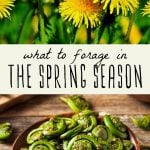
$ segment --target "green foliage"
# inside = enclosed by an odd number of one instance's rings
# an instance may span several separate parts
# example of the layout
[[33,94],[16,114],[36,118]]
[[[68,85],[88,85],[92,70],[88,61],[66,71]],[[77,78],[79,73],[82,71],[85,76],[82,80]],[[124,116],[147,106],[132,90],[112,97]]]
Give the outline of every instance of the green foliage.
[[[121,24],[120,21],[123,17],[121,15],[117,16],[106,13],[102,18],[102,24],[96,28],[89,30],[84,30],[84,37],[82,32],[80,32],[80,29],[76,28],[70,23],[64,21],[60,14],[58,10],[60,0],[43,0],[41,6],[43,10],[42,15],[40,20],[39,13],[40,13],[37,0],[32,1],[26,0],[18,0],[15,2],[15,6],[11,12],[11,17],[0,20],[0,43],[6,43],[13,44],[17,43],[22,44],[28,44],[32,43],[39,44],[41,43],[46,44],[46,43],[51,44],[71,44],[76,43],[80,44],[84,43],[108,43],[121,44],[123,43],[150,44],[150,17],[142,15],[142,10],[148,0],[140,0],[140,5],[132,22],[136,28],[137,31],[132,32],[132,39],[134,36],[134,34],[139,33],[139,39],[135,41],[136,40],[126,39],[126,34],[124,30],[127,26]],[[130,20],[131,16],[129,14],[128,19],[128,25]],[[40,26],[41,18],[43,23],[43,27]],[[37,20],[33,19],[37,16]],[[39,28],[36,30],[36,26]],[[44,40],[42,37],[40,36],[44,36]],[[80,28],[84,28],[83,26]]]
[[[0,43],[4,43],[3,42],[12,44],[17,43],[18,38],[18,34],[20,34],[21,27],[26,25],[23,24],[24,22],[25,24],[24,20],[27,14],[30,9],[33,9],[30,3],[28,3],[16,1],[15,6],[15,8],[13,10],[10,18],[5,18],[4,20],[0,20]],[[26,23],[27,28],[23,30],[27,30],[26,31],[23,36],[21,40],[21,43],[27,43],[31,42],[29,41],[31,36],[30,34],[32,33],[31,22],[31,20]]]

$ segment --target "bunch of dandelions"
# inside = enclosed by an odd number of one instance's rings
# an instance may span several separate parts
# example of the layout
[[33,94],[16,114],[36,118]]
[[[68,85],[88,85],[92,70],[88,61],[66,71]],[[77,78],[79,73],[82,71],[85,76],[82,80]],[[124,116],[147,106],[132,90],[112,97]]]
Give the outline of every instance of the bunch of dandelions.
[[14,1],[16,0],[0,0],[0,19],[2,19],[10,16],[10,11],[12,8],[13,6],[14,8]]
[[100,2],[94,3],[93,0],[64,0],[64,1],[60,3],[59,10],[59,11],[61,15],[64,19],[65,20],[67,20],[71,22],[76,26],[74,27],[79,27],[83,24],[88,28],[93,28],[99,25],[100,25],[101,21],[100,18],[101,6]]
[[108,11],[109,9],[110,14],[115,13],[118,15],[122,13],[122,15],[126,16],[129,13],[127,12],[135,13],[136,9],[137,9],[139,4],[138,0],[64,0],[64,1],[60,3],[59,10],[59,11],[64,19],[65,20],[72,21],[73,23],[76,27],[80,27],[82,24],[86,25],[87,29],[90,25],[91,28],[97,27],[96,26],[100,25],[101,21],[100,16],[100,12],[104,12],[101,10]]
[[143,10],[143,15],[148,15],[150,18],[150,1],[148,1]]

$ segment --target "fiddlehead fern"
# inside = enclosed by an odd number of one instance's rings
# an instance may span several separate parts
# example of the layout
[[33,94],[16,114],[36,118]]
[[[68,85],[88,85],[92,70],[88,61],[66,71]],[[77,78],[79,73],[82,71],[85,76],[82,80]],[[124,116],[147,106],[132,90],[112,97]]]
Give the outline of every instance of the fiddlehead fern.
[[145,130],[150,130],[150,115],[145,115],[140,118],[132,118],[132,120],[135,126],[141,128]]
[[42,134],[48,138],[48,139],[52,139],[53,137],[57,137],[58,136],[64,132],[66,128],[66,125],[63,119],[59,119],[55,118],[52,120],[51,119],[52,124],[51,125],[44,128],[42,133],[44,133]]
[[133,143],[132,145],[131,141],[127,140],[123,140],[122,142],[124,147],[124,150],[129,150],[133,149]]
[[66,127],[68,129],[70,129],[76,126],[77,124],[72,118],[62,117],[57,117],[57,119],[61,119],[65,121]]
[[39,128],[35,129],[28,134],[27,139],[27,143],[30,144],[34,143],[36,141],[46,139],[53,139],[51,138],[56,137],[63,133],[65,131],[66,127],[65,123],[63,119],[59,119],[53,118],[53,119],[46,122],[41,125],[40,126]]
[[129,150],[133,149],[133,144],[128,140],[122,140],[122,141],[119,139],[115,139],[111,141],[109,149],[112,150]]
[[12,132],[12,128],[10,123],[1,123],[0,126],[0,140],[5,140],[9,138],[11,136]]
[[112,141],[110,145],[110,150],[123,150],[123,144],[120,139],[115,139],[117,140]]
[[80,141],[76,141],[72,146],[71,150],[93,150],[93,148],[91,142],[90,142],[87,140],[78,140]]
[[125,125],[121,122],[119,118],[114,116],[110,116],[111,119],[113,124],[114,124],[115,128],[117,128],[119,131],[124,132],[127,130]]
[[35,129],[30,132],[27,137],[27,143],[30,144],[34,143],[34,142],[42,139],[43,137],[42,133],[43,129],[39,128],[37,129]]
[[69,142],[67,147],[66,150],[95,150],[93,149],[97,150],[101,150],[102,148],[98,141],[91,136],[83,134],[79,135],[78,135],[71,139],[70,142]]
[[60,99],[64,102],[70,107],[73,112],[78,112],[89,109],[89,105],[82,96],[78,95],[74,95],[72,96],[71,96],[67,98],[61,97]]
[[56,148],[49,142],[48,141],[40,140],[41,141],[37,141],[32,144],[29,148],[29,150],[56,150]]
[[105,115],[104,118],[104,122],[105,124],[113,134],[114,135],[120,138],[124,138],[123,139],[127,138],[126,128],[124,124],[119,120],[119,118],[113,116]]
[[92,134],[99,139],[101,140],[99,141],[108,141],[112,140],[112,134],[108,128],[106,126],[102,125],[98,125],[92,130]]
[[50,121],[47,121],[43,123],[38,127],[41,129],[45,129],[49,127],[53,126],[53,121],[49,120]]
[[84,129],[83,132],[88,132],[92,130],[97,124],[96,116],[92,115],[85,114],[84,111],[80,113],[73,116],[72,118],[77,122],[79,122],[77,123],[83,125]]

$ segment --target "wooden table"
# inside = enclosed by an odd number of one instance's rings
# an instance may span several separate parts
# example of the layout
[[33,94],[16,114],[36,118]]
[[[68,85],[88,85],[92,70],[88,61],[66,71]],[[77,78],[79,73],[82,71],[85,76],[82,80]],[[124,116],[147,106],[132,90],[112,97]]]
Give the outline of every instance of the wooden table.
[[[8,121],[12,123],[14,130],[12,137],[7,141],[2,143],[1,141],[0,146],[0,150],[10,150],[13,142],[20,133],[29,126],[36,122],[37,121],[51,114],[57,114],[65,112],[70,112],[70,110],[64,103],[60,102],[59,97],[60,95],[40,95],[34,97],[30,100],[24,103],[18,105],[0,114],[0,122],[3,122]],[[141,129],[134,127],[130,119],[131,116],[138,116],[142,114],[150,114],[150,105],[145,103],[140,102],[131,96],[127,95],[84,95],[84,96],[90,103],[95,111],[104,112],[117,115],[121,117],[124,123],[130,127],[136,135],[141,144],[150,146],[150,132],[141,130]]]

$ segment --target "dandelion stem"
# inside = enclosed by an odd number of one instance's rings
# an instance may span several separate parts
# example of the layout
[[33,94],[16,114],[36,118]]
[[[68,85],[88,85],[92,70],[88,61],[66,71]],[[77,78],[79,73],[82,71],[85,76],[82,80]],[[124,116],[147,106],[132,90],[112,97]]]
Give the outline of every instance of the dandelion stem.
[[29,25],[27,24],[29,20],[29,18],[30,20],[33,14],[34,10],[32,8],[31,10],[29,9],[23,18],[23,20],[19,30],[18,36],[16,42],[18,44],[22,43],[23,42],[22,39],[24,37],[24,33],[26,33],[26,29],[28,28],[25,28]]
[[39,22],[39,30],[41,43],[44,43],[42,44],[46,43],[47,40],[46,39],[45,29],[44,20],[43,9],[42,0],[38,0],[38,8]]
[[129,42],[130,34],[132,29],[133,21],[135,16],[135,12],[131,17],[129,22],[128,29],[126,34],[126,38],[125,38],[127,42]]
[[91,27],[87,28],[87,43],[90,44],[91,42],[91,28],[89,28]]
[[76,42],[76,37],[78,29],[76,27],[73,33],[74,33],[74,35],[72,39],[74,40],[72,40],[73,44],[76,44],[77,40]]
[[108,44],[109,44],[113,43],[114,33],[115,30],[113,24],[112,26],[108,26],[108,33],[109,37],[108,40]]
[[56,0],[54,1],[56,6],[58,7],[59,5],[59,0]]
[[94,44],[99,44],[99,42],[102,36],[106,26],[103,24],[101,24],[101,26],[97,28],[95,33],[96,33],[94,41]]

